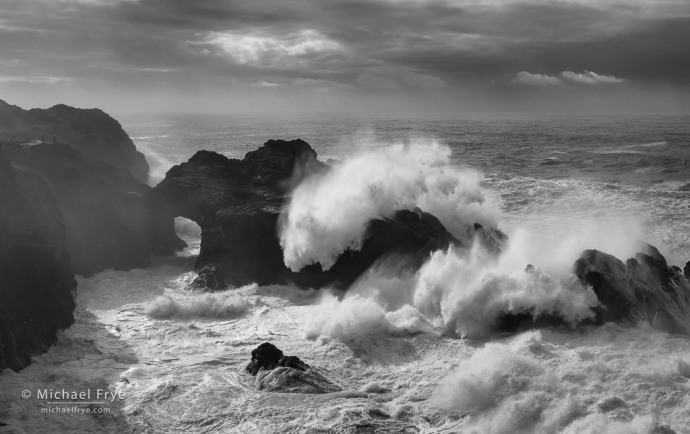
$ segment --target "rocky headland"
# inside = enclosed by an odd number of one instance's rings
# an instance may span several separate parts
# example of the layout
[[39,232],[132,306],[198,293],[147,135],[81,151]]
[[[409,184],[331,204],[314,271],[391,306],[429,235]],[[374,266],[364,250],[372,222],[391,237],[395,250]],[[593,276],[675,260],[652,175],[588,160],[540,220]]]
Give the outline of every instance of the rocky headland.
[[15,167],[31,171],[46,180],[54,196],[66,230],[65,246],[70,256],[70,264],[75,273],[86,277],[106,269],[129,270],[135,268],[144,268],[151,265],[151,256],[170,254],[186,245],[174,232],[174,221],[151,208],[142,196],[152,188],[134,178],[128,171],[88,157],[74,148],[64,143],[38,143],[0,142],[2,151]]
[[107,163],[111,166],[129,171],[133,177],[144,183],[148,182],[149,167],[145,157],[136,147],[118,121],[99,109],[80,109],[61,104],[45,109],[35,109],[26,110],[0,100],[0,141],[18,141],[23,143],[43,140],[47,143],[53,143],[54,138],[59,142],[68,144],[90,158]]

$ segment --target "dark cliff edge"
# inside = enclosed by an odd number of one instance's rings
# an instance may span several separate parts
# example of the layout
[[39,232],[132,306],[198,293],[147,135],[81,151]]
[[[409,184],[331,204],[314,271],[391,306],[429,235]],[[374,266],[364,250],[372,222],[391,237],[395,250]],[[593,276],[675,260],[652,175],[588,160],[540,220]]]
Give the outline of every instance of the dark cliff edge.
[[0,99],[0,140],[25,142],[45,139],[45,143],[52,143],[55,135],[58,142],[68,144],[89,157],[129,171],[135,178],[144,183],[148,182],[149,167],[145,157],[136,147],[118,121],[99,109],[79,109],[60,104],[47,109],[35,109],[25,110],[17,106],[10,105]]
[[57,204],[46,181],[31,171],[13,168],[8,161],[0,152],[0,246],[0,371],[7,368],[17,371],[29,365],[32,356],[43,353],[56,339],[56,331],[70,327],[74,321],[73,312],[75,305],[72,294],[77,285],[69,263],[69,257],[65,248],[65,227]]
[[[291,188],[303,178],[328,171],[330,167],[318,161],[316,152],[305,142],[299,139],[291,141],[270,140],[258,149],[248,153],[242,160],[230,159],[214,152],[199,151],[188,161],[170,169],[164,180],[144,196],[152,205],[172,217],[181,216],[196,221],[202,229],[201,251],[196,266],[200,274],[197,286],[219,289],[228,284],[237,286],[255,282],[261,285],[291,283],[303,288],[330,286],[346,288],[377,261],[390,254],[406,258],[405,268],[411,269],[419,268],[432,251],[460,244],[445,228],[435,216],[420,210],[399,210],[390,218],[370,220],[362,248],[357,251],[346,250],[329,270],[323,271],[319,264],[310,265],[294,273],[285,266],[277,232],[280,213]],[[485,233],[478,227],[478,233]]]
[[66,229],[66,248],[71,258],[70,264],[75,273],[86,276],[111,268],[122,270],[151,266],[151,256],[169,254],[187,245],[175,234],[173,217],[167,217],[148,205],[142,196],[152,188],[136,179],[127,171],[88,157],[65,143],[33,144],[1,142],[1,149],[15,167],[29,170],[45,179],[55,198]]

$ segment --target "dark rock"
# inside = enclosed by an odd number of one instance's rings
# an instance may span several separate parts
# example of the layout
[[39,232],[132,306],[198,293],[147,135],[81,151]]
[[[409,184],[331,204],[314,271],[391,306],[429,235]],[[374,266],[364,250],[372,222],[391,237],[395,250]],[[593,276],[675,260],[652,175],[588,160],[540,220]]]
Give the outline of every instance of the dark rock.
[[29,365],[32,356],[43,353],[56,339],[56,331],[72,326],[74,305],[73,294],[77,285],[69,265],[69,257],[65,248],[65,227],[57,204],[46,181],[30,171],[14,168],[0,152],[0,360],[0,371],[9,368],[17,371]]
[[198,275],[190,285],[192,289],[205,290],[209,290],[214,291],[226,289],[225,278],[222,268],[217,265],[213,264],[204,266],[201,270],[198,271]]
[[256,377],[257,389],[269,392],[284,393],[329,393],[343,390],[318,372],[295,356],[283,356],[283,352],[270,343],[263,343],[252,351],[252,359],[245,369]]
[[59,143],[66,143],[93,159],[105,162],[115,167],[122,168],[130,172],[135,178],[144,183],[148,182],[149,167],[144,155],[138,151],[130,138],[117,121],[99,109],[79,109],[60,104],[47,109],[38,109],[24,110],[17,106],[10,105],[0,100],[0,140],[17,140],[28,141],[46,139],[46,143],[51,142],[54,136]]
[[684,267],[683,271],[686,279],[690,280],[690,261],[688,261]]
[[659,261],[665,265],[667,265],[667,262],[665,258],[659,251],[657,248],[641,240],[636,240],[635,247],[637,251],[645,254],[646,255],[650,256]]
[[[445,248],[459,243],[433,215],[417,210],[400,210],[391,218],[370,220],[362,248],[358,251],[345,251],[329,270],[323,271],[320,265],[310,265],[297,272],[293,272],[285,266],[276,230],[286,194],[299,182],[306,177],[329,170],[327,166],[317,160],[315,151],[303,140],[283,141],[271,140],[255,151],[249,152],[243,160],[229,159],[222,155],[207,151],[199,151],[188,161],[169,170],[165,179],[146,195],[153,207],[172,217],[181,216],[194,220],[202,229],[201,249],[196,265],[197,271],[207,265],[218,264],[223,270],[226,282],[238,286],[256,282],[261,285],[290,283],[303,287],[317,288],[327,285],[347,287],[381,257],[388,254],[399,254],[411,257],[410,267],[419,267],[432,251]],[[481,235],[488,241],[495,233],[488,236],[484,230]]]
[[685,185],[678,188],[680,189],[677,190],[684,191],[690,191],[690,183],[689,183]]
[[508,240],[508,236],[499,229],[490,229],[484,228],[480,223],[475,223],[474,227],[476,238],[487,251],[496,255],[500,254],[503,250]]
[[250,362],[245,369],[253,375],[256,375],[260,369],[269,370],[275,369],[279,364],[280,359],[283,357],[283,352],[270,343],[263,343],[256,348],[251,353],[252,357]]
[[650,434],[677,434],[677,432],[669,427],[670,426],[666,425],[657,424],[652,430]]
[[574,264],[573,271],[584,284],[591,285],[602,306],[595,309],[597,325],[612,321],[632,323],[646,321],[658,329],[674,333],[690,333],[690,286],[680,273],[657,259],[644,253],[637,253],[635,258],[628,259],[625,264],[613,256],[594,250],[586,250]]
[[596,403],[597,406],[602,413],[607,413],[617,409],[624,408],[628,406],[626,402],[622,399],[616,396],[610,396],[603,398]]
[[279,361],[279,366],[283,367],[287,367],[302,371],[306,371],[312,368],[305,363],[300,360],[297,356],[283,356]]
[[294,393],[317,394],[330,393],[342,391],[342,388],[334,384],[319,373],[313,370],[299,370],[287,367],[280,367],[270,371],[261,371],[257,376],[256,382],[258,390],[276,393]]
[[152,207],[141,196],[152,188],[137,180],[126,170],[113,167],[106,163],[86,157],[79,151],[63,143],[49,144],[26,144],[2,142],[0,147],[15,167],[31,170],[49,182],[49,186],[57,201],[66,229],[66,247],[71,259],[71,266],[75,273],[88,276],[108,268],[123,270],[151,266],[150,255],[165,255],[187,246],[175,233],[173,218]]

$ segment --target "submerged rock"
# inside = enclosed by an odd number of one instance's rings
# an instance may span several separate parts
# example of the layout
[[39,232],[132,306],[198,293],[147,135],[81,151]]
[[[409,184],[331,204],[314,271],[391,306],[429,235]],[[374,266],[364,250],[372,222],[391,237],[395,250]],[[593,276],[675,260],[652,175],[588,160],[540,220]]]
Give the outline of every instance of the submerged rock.
[[149,167],[145,157],[137,148],[118,122],[100,109],[79,109],[60,104],[47,109],[35,109],[25,110],[17,106],[10,105],[0,99],[0,140],[15,141],[38,141],[45,139],[46,143],[52,144],[54,136],[58,143],[66,143],[90,158],[107,163],[115,167],[127,170],[135,178],[144,183],[148,182]]
[[[26,144],[15,142],[1,142],[1,147],[13,166],[32,171],[49,182],[49,188],[55,198],[65,226],[66,233],[65,246],[71,258],[70,263],[75,273],[86,276],[111,268],[122,270],[151,266],[151,255],[169,254],[187,245],[175,234],[173,218],[150,206],[141,196],[152,188],[137,180],[127,171],[88,157],[77,150],[63,143]],[[36,205],[40,206],[42,201],[37,201]]]
[[317,372],[310,369],[305,371],[287,367],[279,367],[270,371],[259,371],[256,382],[258,390],[277,393],[294,393],[317,394],[338,392],[342,390],[340,387],[334,384]]
[[573,266],[573,271],[583,284],[590,284],[602,305],[596,309],[596,323],[600,324],[611,321],[634,323],[644,321],[661,330],[673,333],[690,333],[690,284],[678,267],[668,267],[665,260],[655,247],[652,251],[660,259],[638,251],[635,258],[631,258],[624,263],[611,255],[595,250],[585,250]]
[[[209,265],[217,264],[222,270],[225,281],[229,284],[238,286],[256,282],[260,285],[292,283],[298,286],[319,288],[327,285],[347,287],[384,255],[399,254],[410,258],[408,266],[418,268],[432,251],[460,244],[446,229],[435,216],[420,210],[399,210],[390,218],[376,219],[369,222],[362,247],[359,251],[346,250],[329,270],[324,271],[319,264],[306,266],[298,272],[293,272],[285,266],[277,232],[277,227],[282,207],[292,188],[306,177],[329,170],[328,166],[318,161],[316,152],[303,140],[284,141],[272,139],[255,151],[249,152],[243,160],[231,159],[214,152],[199,151],[187,162],[173,167],[168,172],[165,179],[145,196],[155,209],[163,210],[170,217],[182,216],[197,222],[202,228],[200,253],[196,265],[198,271]],[[493,247],[495,234],[477,229]]]
[[282,351],[270,343],[263,343],[252,351],[252,359],[245,369],[256,377],[257,389],[269,392],[284,393],[308,393],[313,394],[337,392],[343,390],[318,372],[295,356],[284,356]]
[[0,151],[0,371],[9,368],[17,371],[29,365],[32,356],[43,353],[56,339],[56,332],[72,325],[74,321],[73,312],[75,305],[73,296],[77,283],[69,266],[69,257],[65,248],[65,229],[58,205],[46,181],[31,171],[13,168]]

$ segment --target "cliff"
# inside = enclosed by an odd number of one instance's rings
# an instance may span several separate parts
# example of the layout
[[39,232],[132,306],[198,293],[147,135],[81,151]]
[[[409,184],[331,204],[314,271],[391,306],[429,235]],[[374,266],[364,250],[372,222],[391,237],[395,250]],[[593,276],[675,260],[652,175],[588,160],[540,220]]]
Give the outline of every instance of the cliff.
[[46,143],[52,144],[54,135],[58,142],[68,144],[91,158],[128,171],[141,182],[147,183],[149,167],[144,155],[137,150],[134,144],[117,120],[98,109],[79,109],[60,104],[47,109],[35,109],[25,110],[17,106],[10,105],[0,99],[0,140],[29,142],[44,139]]
[[0,246],[0,330],[0,372],[6,368],[19,370],[28,365],[32,356],[44,352],[56,339],[56,330],[68,328],[74,321],[73,312],[75,306],[72,294],[77,285],[69,265],[69,258],[65,246],[66,232],[58,206],[45,180],[30,171],[13,168],[8,160],[0,152]]
[[143,195],[152,188],[134,178],[128,171],[88,157],[65,143],[33,144],[4,142],[0,144],[5,155],[10,159],[13,166],[31,171],[48,181],[48,185],[55,198],[65,226],[65,246],[71,257],[70,265],[76,274],[88,276],[108,268],[123,270],[151,266],[150,256],[169,254],[187,245],[175,235],[173,218],[163,215],[143,201]]

